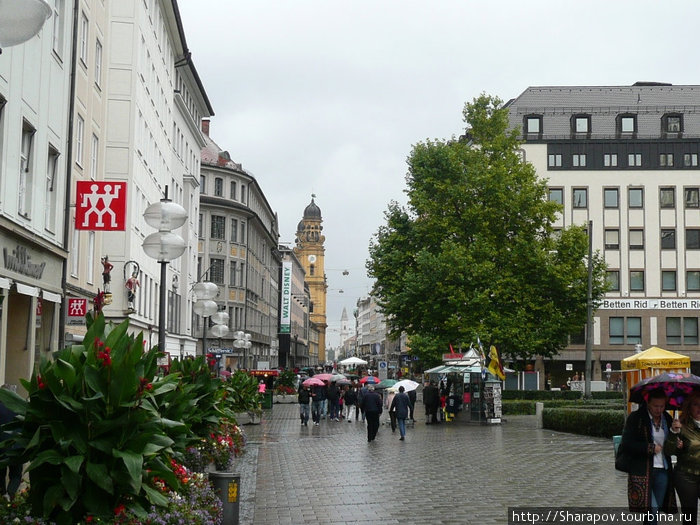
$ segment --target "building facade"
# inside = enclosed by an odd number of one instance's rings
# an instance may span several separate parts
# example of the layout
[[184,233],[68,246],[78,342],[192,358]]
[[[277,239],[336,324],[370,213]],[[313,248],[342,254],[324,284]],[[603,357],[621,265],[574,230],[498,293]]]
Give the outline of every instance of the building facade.
[[30,377],[34,364],[58,348],[65,262],[67,257],[65,204],[70,172],[70,120],[71,66],[73,50],[73,2],[52,1],[52,15],[38,35],[25,43],[3,49],[0,55],[0,248],[3,254],[0,269],[0,382],[19,385],[19,379]]
[[311,342],[309,356],[311,361],[323,364],[327,360],[325,355],[327,322],[326,315],[326,306],[327,284],[325,272],[325,237],[322,233],[322,216],[320,208],[316,205],[312,196],[311,203],[305,208],[302,219],[298,224],[294,252],[304,267],[306,280],[311,298],[309,310],[310,320],[318,335],[311,338]]
[[280,252],[282,256],[282,262],[291,266],[291,279],[289,325],[289,330],[280,329],[280,353],[279,366],[283,368],[300,368],[317,364],[310,362],[309,352],[311,324],[309,314],[309,309],[311,301],[308,285],[305,281],[305,272],[303,266],[291,248],[280,245]]
[[[618,370],[621,359],[632,354],[639,343],[643,348],[658,346],[690,356],[693,362],[700,358],[698,335],[698,314],[700,310],[700,185],[698,157],[700,153],[700,86],[678,86],[654,83],[638,83],[631,86],[595,87],[531,87],[507,104],[511,127],[521,129],[523,156],[549,184],[549,198],[563,205],[557,226],[592,223],[593,245],[606,259],[610,289],[595,314],[593,333],[594,357]],[[583,370],[585,331],[581,326],[581,335],[572,337],[571,344],[554,360],[553,371],[563,370],[564,363],[572,363],[575,370]]]
[[[279,232],[277,215],[270,206],[257,180],[239,164],[231,160],[229,153],[221,149],[209,136],[210,121],[206,120],[202,124],[207,145],[201,150],[201,162],[198,261],[200,279],[207,279],[219,286],[219,296],[215,299],[220,309],[229,313],[230,337],[209,341],[212,346],[206,350],[224,354],[226,366],[246,369],[277,366],[279,350],[279,275],[282,259],[278,248]],[[248,350],[234,348],[233,332],[240,330],[251,334],[252,347]],[[195,336],[201,337],[205,321],[197,316],[195,320]]]

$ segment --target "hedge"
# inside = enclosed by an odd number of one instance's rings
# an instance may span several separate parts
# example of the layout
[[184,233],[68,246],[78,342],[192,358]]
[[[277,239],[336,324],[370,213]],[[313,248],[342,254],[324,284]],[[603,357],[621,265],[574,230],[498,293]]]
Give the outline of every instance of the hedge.
[[[583,393],[579,391],[563,390],[565,391],[537,390],[502,390],[502,399],[519,400],[535,400],[539,401],[550,400],[565,399],[574,400],[582,398]],[[618,391],[593,391],[591,394],[591,399],[603,400],[606,399],[623,399],[623,393]]]
[[[556,399],[554,400],[543,400],[544,408],[571,408],[589,410],[625,410],[625,405],[617,400],[586,400],[580,399],[576,400]],[[534,415],[536,412],[536,401],[532,400],[502,400],[502,410],[504,415]]]
[[552,430],[585,435],[610,438],[615,435],[620,435],[624,426],[625,410],[582,410],[575,408],[543,408],[543,427]]

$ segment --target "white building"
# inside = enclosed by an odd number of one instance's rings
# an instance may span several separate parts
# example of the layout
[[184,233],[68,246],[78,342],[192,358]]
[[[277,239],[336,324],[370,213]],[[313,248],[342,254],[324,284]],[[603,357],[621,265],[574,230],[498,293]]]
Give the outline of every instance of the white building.
[[[531,87],[508,103],[511,127],[521,127],[525,158],[550,185],[550,198],[564,205],[558,223],[561,227],[593,221],[593,248],[604,254],[611,288],[595,315],[593,338],[594,356],[617,370],[620,359],[633,354],[636,343],[645,348],[655,345],[690,356],[694,362],[700,357],[698,334],[698,312],[700,308],[700,185],[698,157],[700,153],[700,86],[677,86],[653,83],[638,83],[632,86],[576,87]],[[555,361],[553,370],[563,370],[563,363],[572,363],[575,370],[583,370],[585,339],[582,332]]]
[[[109,3],[108,55],[105,59],[107,82],[107,124],[104,180],[127,182],[127,210],[126,231],[104,233],[103,251],[113,263],[112,284],[113,303],[104,309],[105,315],[116,320],[130,317],[132,331],[142,331],[150,347],[158,342],[159,286],[167,286],[167,329],[165,350],[172,356],[194,355],[196,346],[191,327],[193,296],[190,289],[196,280],[198,202],[199,198],[199,151],[205,145],[200,129],[200,119],[212,115],[213,111],[192,61],[176,0],[124,0]],[[184,255],[168,264],[166,283],[160,283],[160,265],[144,253],[141,242],[155,230],[146,224],[143,214],[147,206],[166,196],[187,210],[190,220],[176,232],[188,243]],[[133,309],[128,308],[125,281],[135,273],[139,282]]]
[[0,382],[19,384],[19,378],[29,378],[35,362],[58,347],[60,308],[62,297],[64,264],[67,254],[64,212],[71,152],[69,148],[69,104],[71,63],[72,3],[55,0],[52,4],[52,15],[38,35],[26,43],[3,49],[0,55],[0,246],[2,253],[0,268]]

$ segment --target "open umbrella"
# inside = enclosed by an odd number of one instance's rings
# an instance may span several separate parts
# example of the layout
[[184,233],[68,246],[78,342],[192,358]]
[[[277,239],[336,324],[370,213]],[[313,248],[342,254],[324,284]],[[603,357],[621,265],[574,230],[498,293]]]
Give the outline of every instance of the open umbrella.
[[360,358],[353,356],[339,362],[339,364],[346,366],[349,365],[359,365],[357,364],[364,365],[368,363],[368,362]]
[[331,382],[338,382],[342,380],[347,380],[347,378],[342,374],[333,374],[330,379]]
[[324,382],[322,380],[318,379],[314,376],[307,379],[301,383],[305,386],[324,386]]
[[673,408],[680,408],[686,398],[692,393],[696,391],[700,391],[700,377],[694,375],[689,373],[673,372],[665,372],[650,378],[642,380],[631,388],[629,401],[637,403],[646,402],[648,393],[654,390],[662,389],[668,398],[667,406]]
[[397,384],[397,380],[391,379],[384,379],[374,388],[379,389],[383,389],[392,387],[396,382]]
[[376,385],[380,383],[380,381],[378,377],[372,376],[365,376],[361,378],[360,378],[359,382],[362,384],[371,384]]
[[398,390],[400,386],[403,386],[406,392],[416,390],[419,385],[419,383],[409,379],[405,379],[399,381],[394,384],[392,388]]
[[344,378],[336,381],[335,380],[336,385],[343,386],[350,385],[353,383],[348,379]]
[[320,381],[331,381],[333,374],[327,373],[322,373],[318,374],[316,374],[312,377],[322,380]]

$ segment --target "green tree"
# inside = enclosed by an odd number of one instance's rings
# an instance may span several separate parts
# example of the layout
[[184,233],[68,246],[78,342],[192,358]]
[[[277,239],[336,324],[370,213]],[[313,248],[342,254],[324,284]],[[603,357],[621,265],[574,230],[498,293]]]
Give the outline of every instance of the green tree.
[[[508,130],[508,111],[499,99],[484,95],[465,105],[466,135],[458,140],[429,140],[415,145],[408,159],[407,190],[408,202],[405,208],[392,201],[385,215],[386,220],[370,242],[369,274],[376,279],[373,291],[385,313],[391,334],[405,331],[410,337],[412,351],[429,363],[438,361],[450,344],[467,346],[478,337],[486,344],[496,344],[503,354],[514,359],[528,359],[535,355],[551,357],[567,345],[569,335],[580,332],[586,321],[588,236],[583,226],[572,226],[555,233],[552,225],[561,206],[547,199],[547,184],[519,154],[518,130]],[[604,292],[605,265],[598,253],[593,258],[594,279],[593,302],[599,301]]]

